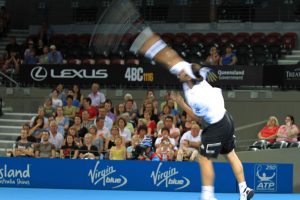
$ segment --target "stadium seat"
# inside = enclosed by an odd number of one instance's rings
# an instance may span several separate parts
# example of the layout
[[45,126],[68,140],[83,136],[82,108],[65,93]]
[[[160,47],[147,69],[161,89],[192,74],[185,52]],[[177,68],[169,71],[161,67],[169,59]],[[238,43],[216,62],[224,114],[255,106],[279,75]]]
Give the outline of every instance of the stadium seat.
[[300,148],[300,141],[296,142],[294,142],[290,143],[288,147],[291,148]]
[[176,33],[174,38],[173,45],[174,46],[181,46],[187,48],[188,45],[188,41],[189,37],[187,33]]
[[237,33],[234,37],[233,39],[236,46],[238,46],[240,44],[247,43],[249,42],[250,34],[246,32],[239,32],[241,33]]
[[280,33],[276,32],[271,32],[273,33],[269,33],[266,37],[266,41],[267,45],[276,44],[280,45],[282,42],[282,35]]
[[65,43],[66,41],[66,43],[71,45],[76,44],[78,44],[78,40],[79,38],[78,34],[69,34],[68,36],[67,34],[64,40]]
[[265,33],[260,32],[257,32],[253,33],[250,37],[250,41],[251,45],[264,44],[265,42]]
[[288,143],[284,141],[280,141],[273,143],[273,145],[269,147],[272,149],[278,149],[287,148],[288,147]]
[[292,51],[290,50],[295,49],[296,44],[297,40],[297,34],[293,32],[288,32],[284,34],[283,37],[283,48],[287,50],[288,51]]
[[267,58],[266,54],[254,54],[253,57],[253,64],[256,65],[262,66],[266,63],[267,59]]
[[128,65],[139,65],[140,64],[140,60],[136,58],[129,58],[131,59],[126,59],[125,64]]
[[205,46],[214,46],[212,45],[217,44],[219,43],[218,38],[219,35],[216,33],[207,33],[204,38],[204,42]]
[[228,44],[229,43],[233,43],[234,34],[230,32],[223,32],[225,33],[221,33],[218,38],[219,44],[222,46],[224,46]]
[[268,51],[271,58],[276,60],[281,57],[281,53],[282,47],[281,45],[276,43],[273,43],[268,46]]
[[257,140],[259,141],[255,141],[250,147],[249,145],[249,150],[255,151],[256,150],[260,150],[267,149],[269,143],[265,140]]
[[79,65],[83,62],[79,59],[70,59],[66,62],[68,62],[68,64]]
[[198,43],[203,43],[204,37],[205,36],[201,33],[192,33],[189,38],[189,42],[190,46],[194,46],[200,44]]
[[125,60],[120,58],[115,58],[111,59],[111,60],[110,64],[113,65],[124,65],[125,64]]
[[173,33],[169,33],[168,32],[161,34],[161,38],[170,46],[174,45],[173,44],[173,42],[175,35]]
[[86,47],[88,46],[91,38],[91,34],[81,34],[80,36],[79,34],[78,41],[78,42],[81,46]]
[[110,65],[111,61],[110,63],[110,59],[106,58],[100,58],[96,60],[96,64],[99,65]]
[[95,64],[95,60],[93,59],[84,59],[82,62],[83,65],[94,65]]

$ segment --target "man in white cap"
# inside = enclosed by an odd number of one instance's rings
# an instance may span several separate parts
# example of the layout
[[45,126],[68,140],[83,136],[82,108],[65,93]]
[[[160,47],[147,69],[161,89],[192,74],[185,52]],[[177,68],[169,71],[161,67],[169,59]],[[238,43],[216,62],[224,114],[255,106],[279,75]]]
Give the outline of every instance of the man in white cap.
[[63,63],[63,59],[62,55],[60,51],[56,50],[56,46],[55,45],[51,45],[50,48],[50,52],[48,54],[48,58],[49,64],[61,64]]

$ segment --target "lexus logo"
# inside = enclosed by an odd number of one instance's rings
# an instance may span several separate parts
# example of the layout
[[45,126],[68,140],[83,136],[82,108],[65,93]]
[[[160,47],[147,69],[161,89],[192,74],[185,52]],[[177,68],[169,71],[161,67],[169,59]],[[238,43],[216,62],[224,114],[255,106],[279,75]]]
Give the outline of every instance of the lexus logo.
[[33,80],[38,81],[42,81],[46,79],[47,75],[47,70],[45,68],[41,66],[36,66],[38,67],[34,67],[31,71],[31,76]]

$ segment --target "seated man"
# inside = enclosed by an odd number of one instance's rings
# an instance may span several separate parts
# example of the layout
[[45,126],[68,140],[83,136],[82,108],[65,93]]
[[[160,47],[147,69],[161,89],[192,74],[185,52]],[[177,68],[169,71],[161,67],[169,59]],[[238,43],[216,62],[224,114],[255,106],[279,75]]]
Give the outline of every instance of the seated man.
[[46,130],[43,130],[42,133],[42,139],[41,143],[38,143],[35,147],[35,157],[38,158],[54,158],[56,157],[55,146],[51,143],[49,142],[50,132]]
[[185,132],[181,138],[180,143],[180,149],[178,150],[177,159],[175,160],[180,161],[187,160],[194,161],[197,157],[199,152],[198,151],[199,147],[200,149],[201,140],[200,136],[202,131],[199,126],[199,125],[194,122],[193,121],[190,131]]
[[16,142],[15,147],[13,154],[16,157],[32,157],[34,156],[33,149],[33,145],[32,143],[28,141],[27,137],[28,137],[27,131],[24,129],[21,130],[20,140]]

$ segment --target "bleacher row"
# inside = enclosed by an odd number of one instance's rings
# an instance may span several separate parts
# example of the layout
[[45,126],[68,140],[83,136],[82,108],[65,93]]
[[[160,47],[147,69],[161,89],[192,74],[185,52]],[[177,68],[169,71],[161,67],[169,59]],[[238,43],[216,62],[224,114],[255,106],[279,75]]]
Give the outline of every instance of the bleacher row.
[[[260,32],[250,33],[244,32],[236,33],[226,32],[218,34],[219,33],[191,33],[191,34],[183,32],[177,33],[165,33],[159,34],[163,40],[183,57],[190,62],[203,62],[209,54],[210,49],[213,45],[217,47],[220,55],[222,55],[226,46],[231,45],[238,58],[238,64],[243,65],[251,64],[262,65],[271,62],[275,64],[278,59],[284,54],[288,54],[296,47],[297,39],[297,34],[293,32],[280,33],[278,32],[266,33]],[[124,35],[112,34],[96,34],[93,36],[90,34],[66,34],[56,34],[52,36],[49,42],[56,45],[57,49],[61,51],[63,56],[68,63],[77,64],[135,64],[137,65],[147,61],[137,55],[133,55],[128,49],[136,36],[128,33]],[[120,44],[117,50],[108,52],[95,50],[95,45],[100,41],[110,44],[112,40],[115,40],[120,39]],[[28,37],[37,42],[38,38],[35,34]]]
[[291,148],[300,148],[300,137],[298,137],[298,142],[289,143],[285,141],[279,141],[275,142],[272,144],[265,140],[260,140],[256,141],[251,145],[249,146],[249,150],[252,151],[264,150],[269,149],[274,149]]

